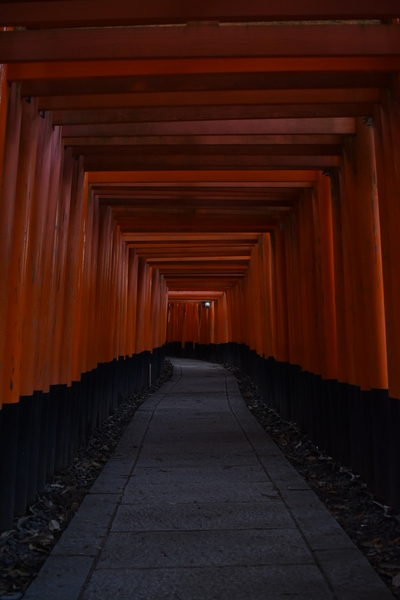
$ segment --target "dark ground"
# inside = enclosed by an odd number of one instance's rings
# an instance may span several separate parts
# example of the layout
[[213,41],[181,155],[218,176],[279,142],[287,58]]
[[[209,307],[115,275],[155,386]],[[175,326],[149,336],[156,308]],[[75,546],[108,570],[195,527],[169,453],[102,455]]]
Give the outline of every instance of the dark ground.
[[[236,376],[243,396],[252,413],[280,448],[287,458],[305,479],[351,538],[364,554],[395,596],[400,600],[400,519],[391,509],[376,502],[364,483],[354,474],[324,454],[292,423],[282,420],[276,412],[265,405],[253,383],[237,369],[228,366],[229,370]],[[128,397],[94,434],[86,448],[80,450],[71,467],[57,474],[29,508],[26,514],[15,521],[11,530],[0,534],[0,600],[19,600],[32,579],[36,576],[43,563],[116,446],[124,429],[136,410],[148,395],[169,379],[172,371],[169,362],[158,383],[141,394]]]

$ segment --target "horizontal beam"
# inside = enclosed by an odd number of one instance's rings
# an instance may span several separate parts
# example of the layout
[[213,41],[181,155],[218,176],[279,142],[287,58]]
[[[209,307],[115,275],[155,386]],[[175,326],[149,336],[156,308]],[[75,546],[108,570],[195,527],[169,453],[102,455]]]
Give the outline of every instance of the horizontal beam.
[[223,156],[218,154],[202,156],[173,155],[130,157],[122,156],[96,156],[90,155],[84,157],[84,168],[88,171],[132,170],[136,169],[140,171],[146,169],[154,170],[169,169],[195,169],[199,170],[208,169],[231,169],[244,168],[255,169],[266,168],[313,169],[323,169],[331,167],[339,167],[341,159],[337,156],[324,156],[320,155],[312,156],[278,156],[258,155],[254,156],[242,155]]
[[183,241],[175,240],[152,241],[150,242],[136,241],[135,246],[135,251],[137,255],[159,256],[161,250],[164,255],[172,255],[176,253],[185,255],[185,253],[198,254],[202,253],[209,254],[213,254],[217,252],[250,253],[251,249],[255,244],[257,240],[246,240],[242,242],[238,240],[230,241],[231,240],[217,239],[210,242],[203,239],[191,240],[187,239]]
[[282,155],[286,156],[293,155],[339,155],[341,152],[341,145],[321,145],[315,144],[293,145],[233,145],[219,145],[197,146],[196,144],[181,146],[153,145],[155,146],[114,146],[108,147],[106,143],[102,146],[72,146],[72,154],[93,157],[98,156],[125,157],[165,156],[170,157],[175,154],[179,155],[194,156],[221,155],[245,155],[249,156],[266,155],[270,156],[277,155]]
[[265,217],[259,215],[253,216],[240,215],[240,217],[218,216],[211,218],[207,216],[201,216],[197,217],[182,215],[174,215],[170,218],[163,214],[161,218],[156,215],[150,217],[138,215],[131,218],[116,218],[116,222],[120,227],[122,232],[145,232],[149,231],[176,232],[236,232],[257,231],[259,232],[270,231],[275,228],[277,224],[277,220],[267,216]]
[[128,0],[99,0],[49,1],[37,0],[28,2],[4,2],[0,4],[0,22],[5,25],[33,27],[60,27],[104,25],[125,25],[159,23],[181,23],[195,21],[260,21],[326,19],[386,19],[400,15],[398,0],[370,0],[364,3],[357,0],[327,0],[323,2],[316,0],[292,0],[286,3],[277,1],[249,0],[244,3],[240,0],[214,0],[208,3],[190,2],[181,3],[169,0],[154,0],[143,2]]
[[[114,60],[50,61],[10,63],[7,73],[7,78],[12,81],[24,81],[73,78],[85,79],[90,78],[108,77],[112,78],[168,75],[223,74],[252,73],[273,74],[278,79],[284,79],[284,73],[324,73],[325,81],[329,81],[327,73],[350,73],[364,71],[367,79],[376,72],[387,73],[400,70],[400,56],[370,56],[300,57],[296,54],[290,57],[262,58],[258,57],[244,58],[193,58]],[[331,81],[328,87],[334,85]],[[337,45],[337,39],[333,47]]]
[[170,278],[166,279],[167,286],[169,290],[177,291],[178,290],[185,290],[189,288],[194,291],[197,290],[201,291],[213,289],[216,291],[220,292],[233,287],[237,284],[238,278],[223,278],[219,277],[212,280],[198,279],[190,280],[174,279]]
[[116,183],[119,185],[122,183],[133,184],[138,183],[142,184],[147,182],[153,185],[159,183],[163,183],[186,184],[190,182],[200,185],[211,182],[214,186],[216,182],[231,183],[237,184],[243,182],[247,185],[256,182],[258,186],[260,182],[277,182],[285,184],[289,182],[314,182],[318,181],[319,175],[319,170],[292,170],[288,171],[276,170],[264,170],[266,169],[248,171],[240,169],[234,170],[210,170],[192,171],[180,170],[168,171],[162,170],[150,171],[141,171],[137,170],[92,172],[88,172],[88,182],[94,184],[107,183],[105,184]]
[[247,187],[239,186],[237,189],[233,187],[207,187],[203,186],[186,188],[182,187],[158,187],[154,188],[148,187],[126,187],[92,186],[91,190],[94,197],[98,198],[100,202],[112,204],[159,202],[164,203],[173,200],[181,202],[194,202],[201,199],[206,202],[217,200],[221,203],[250,201],[254,203],[291,201],[297,197],[297,189],[289,187]]
[[185,302],[189,301],[192,302],[210,300],[215,300],[219,299],[223,297],[223,292],[215,292],[215,290],[193,291],[181,290],[183,291],[168,291],[168,300],[172,302]]
[[[9,80],[16,79],[22,82],[22,95],[43,97],[48,96],[64,97],[93,95],[99,97],[105,94],[109,96],[137,94],[152,96],[188,93],[239,91],[255,90],[272,94],[288,90],[308,93],[308,89],[315,90],[322,87],[321,94],[327,89],[359,88],[365,89],[386,87],[390,85],[390,73],[369,70],[365,71],[313,71],[264,71],[254,71],[254,61],[246,61],[248,70],[243,70],[243,61],[227,60],[220,67],[219,72],[196,71],[187,73],[170,73],[166,67],[162,74],[135,74],[135,70],[124,69],[124,74],[118,74],[121,68],[121,62],[114,63],[115,73],[103,63],[68,63],[68,67],[64,64],[56,63],[57,68],[51,63],[29,63],[8,65]],[[175,61],[175,71],[182,67],[181,61]],[[211,65],[208,60],[206,65],[215,68],[215,60]],[[231,67],[237,66],[239,70],[234,72]],[[32,79],[32,71],[37,77]],[[122,63],[126,68],[126,60]]]
[[250,260],[250,249],[247,245],[243,250],[232,245],[232,249],[228,249],[224,246],[218,247],[213,246],[208,249],[201,248],[196,249],[184,247],[179,250],[173,250],[163,247],[150,251],[150,249],[145,251],[137,250],[137,255],[145,257],[147,261],[152,263],[157,262],[163,263],[172,260],[183,260],[184,262],[188,260],[217,260],[217,258],[224,260],[234,260],[237,256],[240,260],[245,259]]
[[112,215],[118,219],[133,218],[137,216],[152,219],[153,217],[158,218],[162,216],[173,217],[181,215],[186,216],[195,217],[207,215],[212,218],[215,216],[219,217],[224,215],[233,216],[248,215],[246,216],[265,215],[279,215],[279,213],[290,211],[290,207],[284,204],[280,205],[270,205],[266,203],[255,206],[255,205],[243,203],[241,205],[229,206],[221,206],[217,203],[213,206],[200,203],[194,205],[178,203],[173,204],[154,205],[147,205],[137,206],[133,205],[125,206],[116,205],[112,206]]
[[169,147],[174,146],[183,146],[191,144],[198,146],[219,145],[242,145],[247,146],[264,145],[337,145],[341,143],[342,139],[340,135],[330,134],[303,135],[299,134],[295,135],[284,134],[258,135],[233,135],[189,135],[163,136],[159,135],[155,136],[85,137],[64,137],[63,141],[65,146],[79,147],[91,146],[89,147],[104,146],[160,146],[164,145]]
[[153,123],[97,124],[73,125],[67,125],[63,127],[63,133],[66,137],[99,136],[113,136],[185,135],[233,135],[287,134],[292,135],[303,134],[331,134],[342,135],[355,133],[355,120],[351,117],[338,117],[336,118],[307,118],[299,119],[295,118],[277,119],[251,119],[208,121],[161,122]]
[[170,243],[183,243],[190,242],[188,243],[198,242],[205,243],[210,242],[214,243],[219,242],[236,242],[252,244],[256,244],[259,238],[259,234],[254,232],[243,233],[238,231],[233,231],[229,233],[201,233],[197,232],[187,233],[170,232],[166,233],[149,231],[144,234],[139,232],[135,232],[125,233],[123,236],[126,241],[137,244],[153,242]]
[[[313,186],[314,182],[311,176],[309,180],[299,181],[292,180],[286,181],[238,181],[234,182],[214,181],[180,182],[171,182],[171,184],[157,181],[150,183],[145,181],[128,183],[125,181],[118,183],[114,181],[107,183],[97,183],[91,184],[91,189],[95,195],[100,196],[103,189],[110,197],[112,188],[120,189],[123,187],[135,197],[136,191],[144,187],[157,193],[159,191],[167,193],[168,188],[175,189],[190,189],[200,194],[206,194],[210,192],[214,189],[220,189],[231,190],[232,197],[236,193],[242,192],[252,194],[260,194],[264,192],[275,191],[286,189],[294,191],[298,188],[308,188]],[[108,172],[107,177],[114,175],[114,172]],[[101,175],[97,172],[90,174],[96,176]],[[125,175],[121,173],[122,178]]]
[[358,102],[369,103],[377,103],[381,101],[382,93],[378,88],[351,88],[347,89],[333,88],[326,89],[299,89],[241,90],[185,91],[146,93],[140,92],[135,93],[91,94],[52,96],[43,96],[38,99],[39,110],[65,110],[115,108],[144,107],[211,106],[224,106],[250,104],[313,104],[322,103],[326,104],[345,103],[353,104]]
[[172,201],[147,203],[143,202],[139,204],[133,203],[120,203],[106,200],[101,202],[101,205],[115,207],[133,207],[137,210],[148,210],[159,209],[160,212],[164,211],[166,206],[170,206],[189,207],[194,210],[200,207],[204,209],[218,207],[222,210],[230,209],[233,210],[245,209],[242,207],[248,207],[248,210],[257,210],[261,207],[267,207],[274,210],[287,210],[292,207],[295,202],[298,198],[296,193],[296,197],[292,200],[288,201],[284,198],[279,202],[277,199],[272,202],[269,199],[261,200],[254,202],[251,197],[234,201],[230,204],[227,198],[223,203],[219,198],[211,199],[191,199],[190,201],[180,200],[176,200],[174,205]]
[[273,26],[265,25],[245,26],[219,26],[204,24],[197,26],[118,28],[86,28],[78,29],[7,31],[0,33],[0,63],[43,61],[63,61],[135,59],[226,57],[300,57],[391,57],[400,55],[400,33],[397,25],[293,25]]
[[186,302],[196,302],[210,300],[217,300],[223,297],[223,292],[216,292],[215,290],[203,291],[184,291],[168,291],[168,300],[175,303]]
[[287,119],[312,118],[363,116],[371,114],[374,108],[373,103],[361,103],[285,104],[271,104],[255,105],[166,107],[114,109],[58,110],[54,111],[52,117],[53,125],[96,124],[143,123],[147,124],[160,122],[171,123],[183,121],[194,121],[260,119]]
[[227,263],[235,264],[238,260],[238,266],[242,266],[247,267],[251,257],[250,255],[245,256],[245,255],[235,258],[233,255],[229,257],[224,255],[220,256],[219,255],[213,256],[210,253],[208,256],[188,257],[188,261],[183,257],[177,257],[176,259],[165,257],[146,257],[146,262],[153,267],[162,269],[167,265],[171,266],[176,263],[177,264],[181,263],[183,268],[190,268],[191,263],[198,264],[204,267],[204,265],[221,263],[219,267],[223,267]]

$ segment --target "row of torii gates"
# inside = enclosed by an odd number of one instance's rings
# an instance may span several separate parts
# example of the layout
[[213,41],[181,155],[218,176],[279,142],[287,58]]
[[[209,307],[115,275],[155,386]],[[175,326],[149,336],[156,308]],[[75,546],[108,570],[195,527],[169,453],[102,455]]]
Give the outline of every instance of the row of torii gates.
[[363,476],[379,500],[400,508],[400,29],[398,0],[293,0],[287,3],[257,0],[183,4],[162,0],[139,2],[127,0],[16,0],[0,3],[0,39],[1,339],[0,527],[8,527],[54,472],[69,463],[76,449],[126,393],[143,388],[159,371],[165,349],[238,364],[255,378],[270,403],[280,409],[285,418],[296,420],[323,449]]

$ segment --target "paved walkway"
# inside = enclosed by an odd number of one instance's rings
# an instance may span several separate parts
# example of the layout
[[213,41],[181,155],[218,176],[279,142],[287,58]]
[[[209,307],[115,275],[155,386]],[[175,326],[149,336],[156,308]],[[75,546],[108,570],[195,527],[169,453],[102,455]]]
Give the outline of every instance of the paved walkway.
[[24,596],[26,600],[281,600],[388,600],[393,597],[358,550],[251,415],[241,397],[235,379],[220,366],[199,361],[174,359],[174,377],[142,405],[125,432],[113,457],[107,464],[39,574]]

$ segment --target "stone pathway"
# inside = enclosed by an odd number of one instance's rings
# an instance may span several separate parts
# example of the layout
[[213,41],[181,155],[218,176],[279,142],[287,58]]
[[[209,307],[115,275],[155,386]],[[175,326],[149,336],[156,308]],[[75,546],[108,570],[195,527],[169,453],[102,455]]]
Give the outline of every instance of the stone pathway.
[[235,378],[219,365],[193,360],[174,359],[174,376],[140,407],[124,434],[113,457],[109,461],[38,575],[25,594],[24,600],[279,600],[391,600],[392,595],[345,533],[249,412],[239,392]]

